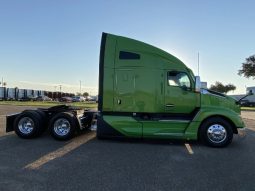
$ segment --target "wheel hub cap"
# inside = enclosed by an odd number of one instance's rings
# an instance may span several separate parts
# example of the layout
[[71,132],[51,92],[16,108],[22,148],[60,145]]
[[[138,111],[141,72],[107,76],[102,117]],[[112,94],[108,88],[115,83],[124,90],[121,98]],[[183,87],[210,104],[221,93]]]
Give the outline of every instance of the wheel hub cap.
[[215,143],[220,143],[224,141],[226,139],[227,135],[226,129],[221,125],[219,124],[214,124],[210,126],[207,131],[207,135],[210,140],[211,141]]
[[34,127],[34,122],[31,118],[27,117],[25,117],[21,119],[20,120],[18,124],[18,128],[20,131],[21,132],[24,134],[29,134],[33,131]]
[[54,124],[54,130],[56,134],[60,136],[64,136],[68,134],[70,132],[70,128],[71,126],[68,120],[64,119],[65,118],[61,118],[57,120],[56,120]]

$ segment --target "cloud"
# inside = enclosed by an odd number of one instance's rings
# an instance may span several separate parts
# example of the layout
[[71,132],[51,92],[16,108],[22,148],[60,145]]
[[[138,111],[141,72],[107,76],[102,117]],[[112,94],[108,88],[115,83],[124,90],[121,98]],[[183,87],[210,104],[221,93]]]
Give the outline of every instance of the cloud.
[[[46,83],[40,82],[24,81],[19,81],[19,83],[26,84],[34,85],[47,86],[52,87],[57,86],[58,88],[61,84],[62,87],[71,88],[80,88],[80,86],[76,84],[72,84],[60,83]],[[81,86],[81,88],[86,89],[98,89],[98,87],[92,86]]]
[[[26,81],[19,81],[15,83],[12,83],[13,86],[16,87],[27,89],[33,89],[49,91],[60,91],[60,84],[61,86],[61,90],[62,92],[66,92],[73,93],[80,92],[80,86],[79,84],[75,84],[57,83],[50,83],[52,82],[46,83],[42,82]],[[98,87],[94,86],[81,86],[81,92],[87,92],[92,95],[97,95],[98,93]]]

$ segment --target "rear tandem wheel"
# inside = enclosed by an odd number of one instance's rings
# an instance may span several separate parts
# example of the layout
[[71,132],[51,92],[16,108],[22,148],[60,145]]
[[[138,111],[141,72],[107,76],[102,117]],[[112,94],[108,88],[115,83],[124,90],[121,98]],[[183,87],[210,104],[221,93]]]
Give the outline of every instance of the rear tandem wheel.
[[76,120],[75,116],[71,113],[67,112],[62,112],[57,114],[50,120],[49,125],[50,132],[52,136],[52,137],[58,140],[68,140],[72,138],[74,136],[76,128]]
[[36,137],[41,135],[45,127],[43,125],[43,120],[40,114],[38,113],[34,110],[26,110],[17,116],[17,117],[14,122],[14,130],[17,135],[22,138],[26,138],[27,139]]

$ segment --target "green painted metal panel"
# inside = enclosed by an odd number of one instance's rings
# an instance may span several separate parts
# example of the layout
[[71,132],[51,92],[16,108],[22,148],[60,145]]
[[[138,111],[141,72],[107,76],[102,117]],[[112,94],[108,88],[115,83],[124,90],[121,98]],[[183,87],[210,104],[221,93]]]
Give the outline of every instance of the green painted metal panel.
[[183,137],[183,139],[192,140],[197,140],[198,134],[198,130],[201,124],[201,121],[197,122],[198,121],[192,121],[189,125],[185,131],[185,133]]
[[163,120],[161,121],[142,121],[143,125],[143,137],[152,138],[182,138],[184,134],[184,132],[190,122],[188,121],[168,120],[165,121]]
[[134,111],[135,101],[134,97],[135,89],[135,75],[134,70],[130,69],[118,69],[120,70],[115,70],[115,85],[114,104],[114,111],[121,111],[130,112]]
[[[161,78],[162,71],[158,70],[151,70],[144,68],[140,68],[136,69],[132,68],[130,69],[116,69],[115,72],[114,110],[114,111],[131,112],[145,112],[150,113],[159,112],[163,112],[164,108],[163,106],[164,102],[163,88]],[[150,80],[153,78],[155,80]]]
[[143,137],[142,136],[142,123],[139,122],[134,119],[135,118],[124,116],[113,116],[105,115],[103,118],[108,124],[112,126],[112,128],[113,128],[118,131],[122,134],[128,137],[139,138]]
[[104,82],[103,80],[104,85],[103,104],[103,111],[113,111],[113,105],[114,93],[113,89],[114,79],[114,70],[110,68],[105,68],[104,71],[105,72],[104,77]]

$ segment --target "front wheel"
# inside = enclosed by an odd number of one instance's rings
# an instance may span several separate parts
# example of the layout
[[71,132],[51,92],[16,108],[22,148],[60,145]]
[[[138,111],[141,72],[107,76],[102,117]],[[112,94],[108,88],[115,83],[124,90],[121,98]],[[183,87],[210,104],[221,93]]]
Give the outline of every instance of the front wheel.
[[214,118],[210,118],[204,122],[203,123],[201,126],[200,130],[200,134],[199,136],[202,141],[209,146],[216,147],[224,147],[228,145],[232,142],[233,136],[233,130],[229,122],[222,118],[218,117],[212,117]]
[[71,139],[74,135],[76,127],[75,118],[75,117],[73,114],[65,112],[63,112],[55,115],[50,121],[49,127],[51,134],[55,139],[60,140],[67,140]]

